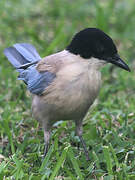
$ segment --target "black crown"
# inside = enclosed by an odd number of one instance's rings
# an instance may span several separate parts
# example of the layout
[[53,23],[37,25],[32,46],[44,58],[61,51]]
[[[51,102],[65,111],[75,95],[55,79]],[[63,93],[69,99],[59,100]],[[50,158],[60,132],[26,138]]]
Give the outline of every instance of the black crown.
[[76,55],[80,55],[82,57],[86,59],[93,57],[100,59],[105,59],[108,57],[110,57],[117,53],[117,50],[115,45],[112,40],[109,36],[99,29],[95,28],[86,28],[78,33],[74,36],[71,42],[67,47],[66,50],[67,50],[72,53]]

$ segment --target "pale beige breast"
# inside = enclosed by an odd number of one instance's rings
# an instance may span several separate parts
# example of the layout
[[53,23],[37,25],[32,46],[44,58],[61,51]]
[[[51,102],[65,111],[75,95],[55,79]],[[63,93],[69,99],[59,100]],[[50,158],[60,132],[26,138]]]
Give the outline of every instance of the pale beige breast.
[[89,72],[88,66],[86,66],[82,63],[83,64],[77,63],[79,64],[73,64],[64,68],[57,74],[57,78],[55,80],[46,90],[43,97],[44,101],[48,104],[52,104],[56,109],[56,111],[60,109],[61,117],[65,117],[69,118],[72,116],[76,117],[76,116],[78,112],[78,116],[85,114],[95,99],[99,91],[101,78],[100,76],[100,72],[96,71],[97,70]]

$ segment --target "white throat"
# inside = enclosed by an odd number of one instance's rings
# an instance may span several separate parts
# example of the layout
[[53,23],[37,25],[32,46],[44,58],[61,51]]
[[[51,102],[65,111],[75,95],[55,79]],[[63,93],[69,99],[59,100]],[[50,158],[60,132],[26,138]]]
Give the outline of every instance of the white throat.
[[104,66],[107,62],[103,60],[101,60],[97,58],[91,57],[93,58],[88,59],[89,64],[89,68],[92,68],[98,70]]
[[101,60],[97,58],[92,57],[89,59],[85,59],[83,58],[79,55],[75,55],[66,50],[64,50],[60,53],[67,57],[71,60],[72,59],[76,61],[80,61],[81,62],[82,61],[86,63],[87,64],[88,63],[89,68],[94,68],[92,69],[98,70],[104,66],[107,62],[105,60]]

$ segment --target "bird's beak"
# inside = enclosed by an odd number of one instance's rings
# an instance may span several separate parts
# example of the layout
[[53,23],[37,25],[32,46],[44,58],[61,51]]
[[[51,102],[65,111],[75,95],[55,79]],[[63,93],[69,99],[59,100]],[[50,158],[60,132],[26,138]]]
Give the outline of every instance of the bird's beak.
[[112,57],[107,59],[107,61],[117,66],[130,72],[131,71],[127,64],[122,60],[118,54],[116,54]]

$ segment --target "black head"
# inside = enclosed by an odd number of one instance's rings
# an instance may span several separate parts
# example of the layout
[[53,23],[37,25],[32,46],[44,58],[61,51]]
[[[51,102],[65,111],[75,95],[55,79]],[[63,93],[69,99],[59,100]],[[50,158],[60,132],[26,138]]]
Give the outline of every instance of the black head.
[[74,36],[71,42],[67,47],[66,50],[76,55],[80,55],[82,57],[86,59],[88,59],[92,57],[97,58],[101,60],[106,60],[104,61],[110,62],[126,70],[130,71],[129,67],[121,60],[117,52],[116,46],[115,45],[112,39],[106,34],[102,31],[96,28],[86,28],[78,33]]

